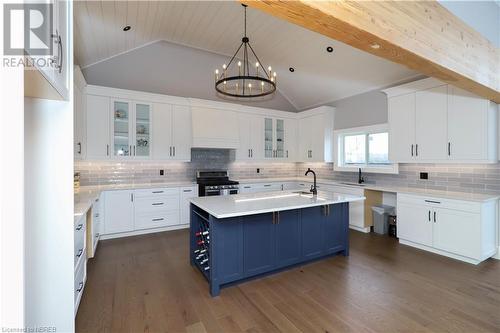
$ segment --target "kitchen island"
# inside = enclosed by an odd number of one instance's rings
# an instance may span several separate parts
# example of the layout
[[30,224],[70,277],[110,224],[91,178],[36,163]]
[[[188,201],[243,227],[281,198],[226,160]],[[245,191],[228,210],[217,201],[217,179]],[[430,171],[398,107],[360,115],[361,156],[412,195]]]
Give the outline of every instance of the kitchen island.
[[341,253],[347,257],[349,250],[348,234],[349,220],[349,202],[365,200],[365,197],[320,191],[316,196],[306,192],[281,191],[264,193],[224,196],[191,198],[190,234],[190,260],[192,265],[198,268],[209,282],[211,296],[219,295],[221,287],[234,284],[248,279],[266,275],[289,267]]

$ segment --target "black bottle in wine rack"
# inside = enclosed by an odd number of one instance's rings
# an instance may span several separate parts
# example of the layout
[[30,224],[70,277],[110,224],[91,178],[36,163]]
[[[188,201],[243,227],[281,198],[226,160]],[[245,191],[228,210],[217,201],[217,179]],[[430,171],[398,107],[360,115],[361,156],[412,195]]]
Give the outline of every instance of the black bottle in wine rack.
[[206,271],[210,271],[210,252],[209,248],[210,240],[210,235],[208,222],[200,219],[199,222],[198,231],[195,232],[195,243],[194,258],[197,263],[202,270]]

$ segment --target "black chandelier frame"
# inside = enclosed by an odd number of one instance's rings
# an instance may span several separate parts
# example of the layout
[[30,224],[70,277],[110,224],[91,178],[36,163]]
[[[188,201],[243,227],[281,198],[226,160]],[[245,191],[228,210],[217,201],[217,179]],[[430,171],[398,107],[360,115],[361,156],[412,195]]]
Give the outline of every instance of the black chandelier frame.
[[[244,36],[240,45],[221,74],[220,78],[215,81],[215,88],[217,92],[223,95],[238,98],[255,98],[267,96],[273,94],[276,90],[276,81],[272,77],[272,71],[267,72],[251,45],[248,37],[247,36],[247,29],[246,14],[247,4],[241,4],[244,8]],[[242,63],[243,67],[243,75],[235,75],[226,77],[226,73],[242,48],[243,48],[243,59]],[[257,61],[265,76],[251,75],[250,72],[249,49]],[[229,92],[224,89],[225,84],[231,81],[242,81],[241,94]],[[252,89],[246,87],[245,81],[260,82],[268,85],[263,92],[261,87],[255,87],[254,89],[256,93],[252,93]],[[244,93],[250,91],[250,93]]]

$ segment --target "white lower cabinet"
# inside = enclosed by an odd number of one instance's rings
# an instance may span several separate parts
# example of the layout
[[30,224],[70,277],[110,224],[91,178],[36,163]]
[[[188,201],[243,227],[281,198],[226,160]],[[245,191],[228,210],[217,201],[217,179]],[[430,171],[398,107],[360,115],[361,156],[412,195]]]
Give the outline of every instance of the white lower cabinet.
[[191,198],[198,197],[198,185],[194,185],[189,187],[184,187],[180,189],[180,224],[189,224],[190,222],[190,204],[189,199]]
[[189,224],[189,198],[198,196],[198,189],[195,185],[184,187],[160,188],[129,190],[117,190],[105,192],[104,195],[105,199],[104,238],[113,238],[125,235],[136,234],[147,232],[152,229],[181,226],[185,226]]
[[398,194],[397,203],[398,219],[397,233],[401,243],[419,248],[464,261],[476,264],[490,257],[496,253],[496,227],[498,203],[494,200],[483,202],[466,201],[445,199],[403,194]]
[[133,231],[134,229],[134,194],[132,190],[118,190],[116,191],[110,191],[105,193],[105,223],[104,234],[110,234]]
[[85,283],[86,277],[86,272],[87,256],[86,252],[87,218],[85,214],[78,220],[74,224],[74,292],[75,316],[77,311],[83,291]]

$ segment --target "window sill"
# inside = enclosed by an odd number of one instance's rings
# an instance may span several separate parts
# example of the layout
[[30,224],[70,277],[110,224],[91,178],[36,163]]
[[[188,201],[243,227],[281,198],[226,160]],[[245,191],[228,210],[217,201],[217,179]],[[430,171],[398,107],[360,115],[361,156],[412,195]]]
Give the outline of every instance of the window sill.
[[339,166],[335,164],[334,165],[334,171],[349,172],[358,172],[359,168],[361,168],[362,172],[364,173],[368,173],[391,174],[398,174],[399,172],[399,165],[396,163],[386,166],[372,166],[362,165],[358,166],[354,165],[350,166]]

